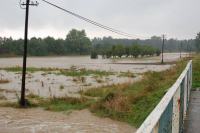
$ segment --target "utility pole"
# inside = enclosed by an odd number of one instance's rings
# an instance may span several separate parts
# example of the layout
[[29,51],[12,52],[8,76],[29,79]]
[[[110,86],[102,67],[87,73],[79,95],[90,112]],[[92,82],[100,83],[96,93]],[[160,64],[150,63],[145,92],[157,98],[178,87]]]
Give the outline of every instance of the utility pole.
[[180,60],[182,57],[182,41],[180,44]]
[[165,35],[163,33],[162,38],[162,52],[161,50],[162,54],[162,58],[161,62],[163,65],[164,61],[164,54],[163,56],[164,50],[165,39]]
[[[23,2],[22,4],[20,0],[20,6],[23,10],[24,9],[26,10],[25,19],[25,25],[24,40],[24,48],[23,59],[23,63],[22,78],[21,91],[21,95],[20,104],[23,108],[24,107],[26,106],[25,93],[25,89],[26,73],[26,69],[27,55],[27,51],[28,35],[28,25],[29,9],[29,5],[34,6],[38,6],[38,2],[37,1],[35,2],[31,1],[30,3],[30,0],[26,0],[26,3]],[[23,8],[21,7],[25,6],[25,8]]]
[[191,51],[191,47],[189,42],[188,40],[187,47],[188,57],[190,58]]

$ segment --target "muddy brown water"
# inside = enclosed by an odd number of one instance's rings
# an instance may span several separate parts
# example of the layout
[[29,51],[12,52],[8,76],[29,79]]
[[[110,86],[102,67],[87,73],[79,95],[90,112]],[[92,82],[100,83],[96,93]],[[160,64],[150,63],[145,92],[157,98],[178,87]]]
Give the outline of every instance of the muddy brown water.
[[[42,109],[38,108],[32,109],[22,109],[8,108],[0,107],[0,133],[127,133],[134,132],[137,130],[126,123],[116,121],[106,118],[100,118],[93,115],[88,110],[74,111],[72,113],[66,112],[59,113],[46,111]],[[71,66],[75,66],[81,68],[100,70],[113,71],[118,72],[122,71],[125,72],[130,71],[136,73],[142,73],[148,71],[162,71],[167,69],[171,67],[171,64],[165,65],[146,65],[141,63],[155,63],[160,62],[160,57],[154,57],[142,59],[117,59],[113,60],[105,59],[91,60],[87,55],[82,57],[28,57],[28,66],[33,67],[70,68]],[[71,95],[76,95],[83,87],[87,88],[89,84],[91,88],[92,87],[98,87],[104,85],[116,83],[133,82],[140,79],[140,77],[133,78],[123,77],[122,78],[115,75],[104,78],[104,83],[99,84],[90,76],[86,77],[86,83],[77,83],[73,82],[73,78],[60,75],[47,74],[46,76],[42,75],[42,72],[37,72],[29,75],[29,78],[27,78],[27,92],[37,94],[43,97],[49,97],[52,95],[56,96],[60,96],[64,94]],[[0,88],[6,91],[1,91],[1,95],[6,96],[7,99],[16,99],[16,91],[19,95],[20,92],[21,74],[17,74],[12,72],[7,72],[2,70],[0,73],[3,78],[12,80],[11,82],[6,84],[0,84]],[[22,62],[22,58],[0,58],[0,67],[8,67],[21,66]],[[179,59],[179,54],[173,53],[175,54],[165,54],[165,61],[174,61]],[[64,89],[59,89],[61,84],[64,86]],[[143,65],[131,64],[132,63],[139,63]]]
[[[150,70],[152,71],[157,70],[155,71],[160,71],[168,69],[171,65],[139,65],[125,64],[127,65],[119,64],[113,64],[116,63],[149,63],[160,62],[161,58],[162,57],[152,57],[140,59],[100,59],[102,58],[96,59],[92,59],[91,60],[89,56],[66,56],[62,57],[28,57],[27,62],[27,66],[30,67],[39,67],[54,68],[70,68],[71,66],[75,66],[81,68],[92,69],[99,70],[114,71],[118,71],[116,72],[122,71],[124,72],[129,71],[137,73],[142,73]],[[22,66],[22,58],[0,58],[0,67],[7,67]],[[179,59],[179,53],[165,53],[164,56],[164,61],[168,61],[166,62],[173,61]],[[183,56],[187,56],[188,55],[183,53],[182,57]]]
[[[105,77],[100,78],[101,82],[100,83],[92,76],[84,76],[84,83],[74,81],[74,77],[52,74],[44,74],[44,72],[37,72],[33,73],[28,73],[27,75],[26,84],[27,94],[33,94],[38,95],[42,97],[58,97],[71,96],[75,97],[79,96],[78,91],[85,90],[89,88],[96,88],[102,86],[131,82],[138,81],[142,77],[129,78],[131,77],[120,77],[117,75],[112,75]],[[125,72],[129,71],[135,73],[142,73],[148,71],[161,71],[170,68],[171,64],[163,65],[145,65],[145,63],[155,63],[160,61],[160,57],[153,57],[141,59],[101,59],[93,60],[88,56],[79,56],[81,57],[75,56],[77,57],[34,57],[28,58],[28,67],[44,67],[69,68],[72,66],[89,69],[93,69],[111,71],[118,72],[125,71]],[[1,91],[1,97],[4,97],[9,100],[15,99],[20,95],[21,85],[21,73],[8,72],[0,69],[0,78],[8,80],[11,82],[4,84],[0,84],[0,89],[6,91]],[[0,67],[4,67],[19,66],[22,60],[21,58],[0,58]],[[165,60],[169,61],[173,61],[179,59],[179,54],[165,54]],[[136,65],[138,63],[142,64],[144,65]],[[136,64],[130,64],[134,62]]]
[[101,118],[97,117],[90,113],[87,109],[79,111],[73,111],[72,113],[68,113],[66,112],[60,113],[45,111],[41,109],[22,109],[6,108],[2,108],[1,106],[0,111],[0,132],[3,133],[126,133],[135,132],[136,130],[135,128],[125,123],[112,120],[108,118]]
[[[67,96],[74,97],[80,97],[79,92],[82,91],[92,88],[97,88],[102,86],[106,86],[114,84],[129,83],[137,81],[141,79],[141,75],[134,78],[128,77],[121,77],[117,75],[112,75],[100,77],[88,76],[84,76],[84,82],[79,81],[79,77],[74,77],[61,75],[51,74],[42,74],[45,72],[36,72],[34,73],[28,73],[27,76],[26,83],[26,87],[27,95],[30,94],[38,95],[38,96],[46,98],[59,97],[63,97]],[[10,80],[10,83],[0,84],[1,95],[3,95],[6,99],[11,100],[17,100],[17,95],[18,97],[20,96],[21,84],[21,74],[12,72],[8,72],[3,70],[0,70],[0,79]]]

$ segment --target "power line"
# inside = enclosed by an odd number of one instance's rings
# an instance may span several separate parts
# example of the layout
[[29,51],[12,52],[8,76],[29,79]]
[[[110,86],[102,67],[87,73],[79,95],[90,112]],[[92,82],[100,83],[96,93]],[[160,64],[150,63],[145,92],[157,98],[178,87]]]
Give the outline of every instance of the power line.
[[128,33],[118,30],[115,29],[104,25],[89,19],[73,12],[63,8],[57,5],[45,0],[40,0],[48,4],[61,10],[68,13],[69,14],[70,14],[80,19],[96,26],[112,32],[120,35],[132,38],[139,38]]

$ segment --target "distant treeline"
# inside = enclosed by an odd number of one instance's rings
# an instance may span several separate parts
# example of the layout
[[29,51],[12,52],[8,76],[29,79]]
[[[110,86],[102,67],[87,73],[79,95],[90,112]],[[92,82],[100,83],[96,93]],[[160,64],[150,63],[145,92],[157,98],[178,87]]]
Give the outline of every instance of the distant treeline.
[[[161,50],[162,44],[162,38],[160,37],[154,36],[150,38],[152,39],[141,40],[139,39],[115,39],[111,37],[95,38],[92,41],[92,43],[96,49],[97,49],[99,53],[103,52],[106,49],[111,49],[113,45],[120,44],[122,44],[126,46],[129,46],[133,44],[144,45],[153,46],[151,47],[157,48]],[[183,51],[187,52],[192,51],[196,51],[195,39],[186,40],[168,39],[166,41],[165,39],[164,52],[179,52],[180,50]]]
[[[39,56],[58,55],[86,55],[90,54],[91,48],[92,48],[92,44],[90,40],[86,35],[85,31],[84,30],[80,31],[73,29],[67,34],[66,39],[55,39],[52,37],[47,37],[43,39],[41,38],[31,38],[28,43],[28,55],[33,56]],[[23,54],[23,45],[24,43],[22,39],[14,40],[11,38],[1,38],[0,36],[0,55],[4,55],[8,56],[10,55],[12,56],[19,55],[19,56]]]
[[[143,40],[137,39],[115,39],[111,37],[95,38],[91,40],[87,37],[85,30],[79,30],[73,29],[67,34],[65,39],[54,39],[53,37],[39,38],[34,37],[29,40],[28,47],[28,56],[38,56],[61,55],[88,55],[91,53],[104,55],[108,57],[111,56],[116,56],[120,57],[122,54],[127,56],[131,55],[135,57],[139,56],[148,55],[152,55],[152,53],[159,53],[161,49],[162,43],[162,38],[154,36],[150,39]],[[21,56],[23,53],[23,39],[19,39],[15,40],[11,38],[4,38],[0,37],[0,56]],[[174,39],[170,39],[165,41],[165,49],[164,47],[165,52],[177,52],[181,50],[184,51],[195,51],[196,49],[195,40],[182,40],[182,41]]]

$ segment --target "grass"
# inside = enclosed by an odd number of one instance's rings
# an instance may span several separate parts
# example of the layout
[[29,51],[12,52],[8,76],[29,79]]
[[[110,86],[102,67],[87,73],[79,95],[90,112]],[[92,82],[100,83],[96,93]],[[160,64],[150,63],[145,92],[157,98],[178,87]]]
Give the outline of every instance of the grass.
[[[60,75],[70,76],[75,77],[87,76],[91,75],[102,76],[107,76],[115,74],[113,73],[115,72],[110,72],[97,70],[93,70],[81,69],[77,70],[76,68],[72,67],[70,69],[66,69],[50,68],[39,68],[31,67],[27,67],[27,72],[33,73],[39,71],[48,72],[42,75],[53,73]],[[22,68],[20,67],[8,67],[6,68],[0,68],[0,70],[5,70],[11,72],[21,72],[22,70]]]
[[71,80],[74,82],[79,83],[85,83],[86,81],[86,77],[82,76],[78,76],[80,77],[75,77]]
[[102,77],[103,76],[93,76],[93,77],[96,81],[97,83],[101,83],[105,82]]
[[136,77],[135,74],[129,71],[125,72],[121,72],[119,76],[122,77],[128,77],[132,78]]
[[89,106],[91,103],[92,102],[88,100],[83,98],[72,98],[67,97],[63,98],[54,98],[47,101],[45,105],[44,103],[43,106],[46,110],[56,111],[60,111],[75,110],[79,110],[89,107]]
[[196,55],[193,59],[193,80],[192,87],[195,88],[199,88],[200,86],[200,54]]
[[120,84],[118,85],[113,85],[101,87],[102,88],[88,89],[87,91],[83,92],[81,92],[81,94],[86,96],[93,97],[99,97],[104,98],[110,93],[118,91],[128,86],[128,84]]
[[7,100],[7,99],[1,92],[0,95],[0,100]]
[[59,89],[62,90],[64,89],[64,85],[60,85]]
[[69,70],[60,70],[60,71],[59,75],[60,74],[67,76],[77,77],[86,76],[92,75],[101,76],[107,76],[115,74],[112,72],[108,72],[104,71],[94,70],[81,69],[79,70],[71,69]]
[[88,90],[85,92],[83,92],[83,95],[93,97],[100,97],[100,100],[94,104],[91,105],[90,110],[97,115],[103,117],[108,117],[117,120],[127,122],[136,127],[138,127],[155,107],[170,87],[174,83],[181,73],[185,67],[187,63],[186,59],[179,62],[173,67],[172,68],[162,72],[148,72],[144,74],[143,78],[144,79],[133,84],[128,84],[116,85],[100,88],[102,89],[92,89]]
[[[55,71],[59,69],[55,68],[39,68],[31,67],[27,67],[27,71],[33,73],[33,72],[42,71],[47,72],[51,71]],[[21,72],[22,71],[22,67],[17,67],[19,66],[15,67],[12,67],[0,68],[0,70],[5,70],[11,72]]]
[[[83,108],[88,108],[93,102],[94,104],[94,100],[89,100],[85,98],[73,98],[69,97],[55,98],[42,98],[38,96],[33,94],[29,94],[27,97],[28,105],[29,108],[37,107],[41,107],[45,109],[46,110],[58,112],[61,111],[78,110],[85,109]],[[0,106],[7,107],[11,107],[20,108],[20,107],[19,103],[15,102],[2,102],[1,104],[0,102]]]

